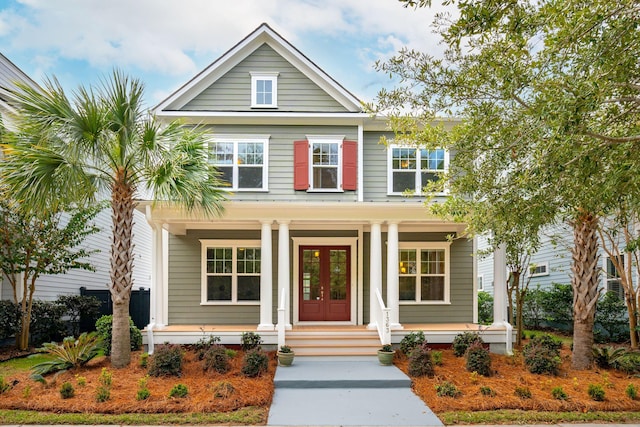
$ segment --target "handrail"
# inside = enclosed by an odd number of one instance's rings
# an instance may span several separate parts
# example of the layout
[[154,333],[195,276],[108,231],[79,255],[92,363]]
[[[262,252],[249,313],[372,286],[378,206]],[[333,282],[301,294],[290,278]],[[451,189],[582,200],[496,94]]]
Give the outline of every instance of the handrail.
[[375,316],[372,312],[372,316],[376,317],[375,321],[379,336],[382,345],[391,344],[391,332],[390,309],[386,307],[383,300],[379,289],[375,289],[375,293],[378,303],[380,310],[377,314],[379,313],[381,315]]
[[278,349],[285,344],[286,316],[286,288],[282,288],[282,294],[280,304],[277,309],[278,313],[278,321],[276,329],[277,329]]

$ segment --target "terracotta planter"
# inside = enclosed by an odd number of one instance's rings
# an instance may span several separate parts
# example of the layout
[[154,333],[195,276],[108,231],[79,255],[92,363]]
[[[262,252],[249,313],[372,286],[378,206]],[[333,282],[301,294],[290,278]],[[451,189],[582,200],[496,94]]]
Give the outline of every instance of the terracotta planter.
[[294,352],[285,353],[278,351],[277,354],[279,366],[291,366],[293,362],[295,354]]
[[393,364],[393,359],[395,354],[395,350],[393,351],[388,352],[386,351],[378,350],[377,355],[378,355],[378,359],[381,365],[383,365],[388,366]]

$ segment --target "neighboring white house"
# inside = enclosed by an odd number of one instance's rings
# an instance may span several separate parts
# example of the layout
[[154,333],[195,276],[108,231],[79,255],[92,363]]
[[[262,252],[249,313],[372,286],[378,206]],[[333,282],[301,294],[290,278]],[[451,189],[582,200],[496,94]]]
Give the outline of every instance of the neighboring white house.
[[[529,270],[524,278],[527,281],[530,277],[529,288],[534,289],[538,287],[542,289],[548,289],[554,284],[569,284],[571,280],[571,249],[573,245],[573,236],[571,228],[565,224],[559,224],[545,229],[540,234],[541,245],[539,250],[531,256]],[[601,245],[599,253],[601,270],[601,288],[610,291],[614,291],[623,297],[623,290],[621,286],[618,273]],[[493,254],[478,258],[478,290],[493,294],[494,281],[493,272]],[[485,236],[478,236],[477,241],[478,251],[487,250],[489,246]],[[633,279],[636,280],[634,269]],[[625,261],[629,260],[628,256]]]
[[[100,289],[107,290],[110,279],[109,273],[110,267],[111,223],[110,210],[108,209],[99,213],[94,222],[100,228],[100,232],[90,236],[85,240],[84,247],[91,249],[97,249],[101,252],[91,255],[90,262],[97,268],[95,272],[80,270],[72,270],[66,274],[43,276],[37,280],[35,298],[43,300],[55,300],[58,295],[69,294],[79,294],[80,287],[96,290]],[[151,230],[143,214],[135,211],[134,240],[134,289],[150,287],[151,263]],[[0,52],[0,89],[6,89],[15,87],[16,81],[37,87],[36,83]],[[2,91],[0,90],[0,113],[6,126],[11,128],[11,116],[15,111],[8,101],[2,97]],[[11,286],[5,281],[0,280],[0,299],[13,299]]]

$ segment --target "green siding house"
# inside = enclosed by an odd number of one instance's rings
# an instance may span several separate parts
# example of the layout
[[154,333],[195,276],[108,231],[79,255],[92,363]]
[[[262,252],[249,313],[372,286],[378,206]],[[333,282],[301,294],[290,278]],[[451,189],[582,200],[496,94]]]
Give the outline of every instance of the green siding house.
[[[423,330],[429,342],[447,344],[461,331],[479,330],[497,352],[505,346],[507,332],[503,324],[480,328],[477,324],[474,243],[463,236],[464,226],[431,215],[424,205],[423,184],[448,167],[449,158],[446,150],[423,150],[408,146],[379,144],[381,135],[391,137],[383,117],[373,117],[363,111],[361,102],[265,23],[154,108],[156,116],[166,121],[180,118],[185,125],[198,124],[208,132],[210,162],[218,168],[230,191],[223,215],[215,219],[190,216],[173,207],[140,203],[154,231],[152,317],[145,337],[152,350],[154,342],[190,343],[209,335],[217,335],[226,343],[239,343],[242,331],[258,332],[266,344],[292,346],[298,354],[369,354],[386,342],[398,343],[409,331]],[[416,193],[409,199],[402,194],[408,189]]]

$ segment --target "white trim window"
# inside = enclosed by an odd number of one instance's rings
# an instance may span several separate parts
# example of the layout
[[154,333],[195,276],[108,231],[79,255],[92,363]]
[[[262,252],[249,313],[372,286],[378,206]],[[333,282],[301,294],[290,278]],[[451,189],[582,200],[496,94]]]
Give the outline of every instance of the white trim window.
[[539,263],[533,263],[529,264],[529,273],[530,277],[534,277],[547,276],[550,274],[549,271],[549,267],[548,262],[541,262]]
[[278,77],[279,73],[277,72],[251,72],[251,108],[277,108]]
[[418,244],[406,242],[399,245],[399,299],[401,304],[422,303],[450,303],[450,245],[446,243],[428,243]]
[[[624,289],[622,285],[620,274],[617,269],[615,265],[608,256],[604,256],[603,258],[605,274],[604,276],[605,284],[605,288],[607,292],[613,292],[617,294],[620,299],[624,299]],[[625,263],[625,258],[623,254],[618,256],[621,265],[624,269]]]
[[261,253],[260,241],[253,241],[201,240],[202,252],[202,285],[201,304],[260,304],[260,287]]
[[436,149],[432,150],[407,146],[397,145],[391,145],[388,151],[388,193],[401,195],[408,192],[419,195],[423,194],[424,188],[428,183],[437,181],[441,178],[441,174],[447,171],[449,166],[449,154],[447,150],[443,149]]
[[310,145],[309,156],[309,180],[310,186],[309,191],[342,191],[342,163],[343,161],[341,153],[344,136],[307,136]]
[[217,135],[210,138],[209,149],[209,163],[214,166],[221,173],[220,178],[223,182],[228,183],[228,188],[233,191],[268,191],[268,148],[269,136],[258,135],[254,136]]

